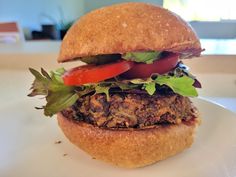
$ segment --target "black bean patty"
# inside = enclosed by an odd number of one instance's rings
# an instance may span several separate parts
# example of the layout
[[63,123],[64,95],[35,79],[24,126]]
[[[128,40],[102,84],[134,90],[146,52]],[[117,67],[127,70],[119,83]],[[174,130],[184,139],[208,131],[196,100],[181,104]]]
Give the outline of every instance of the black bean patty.
[[63,115],[66,117],[80,121],[84,121],[92,124],[99,127],[110,128],[142,128],[155,125],[164,124],[178,124],[183,121],[187,121],[197,117],[198,115],[196,108],[192,104],[189,98],[174,94],[162,96],[163,95],[152,95],[152,96],[145,94],[128,94],[117,93],[110,95],[109,101],[107,100],[105,95],[103,94],[88,95],[81,98],[71,107],[62,111]]

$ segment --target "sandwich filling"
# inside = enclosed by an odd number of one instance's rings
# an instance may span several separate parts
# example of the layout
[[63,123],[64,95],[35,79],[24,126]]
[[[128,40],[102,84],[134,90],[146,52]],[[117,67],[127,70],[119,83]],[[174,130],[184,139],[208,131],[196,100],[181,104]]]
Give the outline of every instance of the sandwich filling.
[[158,125],[177,124],[190,121],[198,117],[197,111],[188,97],[194,97],[198,96],[196,88],[202,87],[199,81],[189,72],[188,68],[179,60],[180,54],[167,52],[147,51],[149,52],[131,52],[124,54],[112,54],[89,57],[80,59],[88,64],[67,70],[63,68],[48,73],[42,68],[41,73],[31,68],[30,71],[35,77],[32,87],[32,92],[27,96],[45,95],[47,104],[38,109],[44,109],[45,116],[52,116],[60,111],[66,117],[73,120],[86,122],[98,127],[109,128],[146,128]]
[[73,120],[79,121],[83,121],[94,125],[99,127],[108,128],[144,128],[151,127],[156,125],[177,124],[188,121],[194,119],[198,117],[198,113],[196,108],[192,104],[189,98],[178,95],[173,93],[164,95],[156,94],[151,96],[145,93],[140,94],[132,93],[112,93],[108,102],[105,95],[103,94],[88,95],[78,99],[74,105],[62,111],[62,114],[66,117]]

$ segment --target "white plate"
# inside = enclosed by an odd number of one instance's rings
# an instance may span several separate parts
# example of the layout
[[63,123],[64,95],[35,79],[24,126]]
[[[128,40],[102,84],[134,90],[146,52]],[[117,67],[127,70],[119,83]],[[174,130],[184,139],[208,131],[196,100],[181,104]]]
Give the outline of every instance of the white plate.
[[[192,147],[184,152],[166,160],[144,168],[130,170],[114,167],[102,162],[93,159],[68,142],[57,125],[55,118],[44,118],[40,111],[34,110],[33,106],[39,103],[27,100],[13,104],[0,107],[0,176],[3,177],[65,177],[69,176],[84,177],[90,177],[94,176],[98,177],[119,176],[139,177],[143,176],[148,177],[156,176],[167,177],[171,176],[190,177],[213,177],[236,176],[236,115],[225,109],[217,105],[200,99],[193,100],[201,112],[203,121],[202,124],[198,130],[196,140]],[[56,141],[63,141],[59,144],[55,144]]]

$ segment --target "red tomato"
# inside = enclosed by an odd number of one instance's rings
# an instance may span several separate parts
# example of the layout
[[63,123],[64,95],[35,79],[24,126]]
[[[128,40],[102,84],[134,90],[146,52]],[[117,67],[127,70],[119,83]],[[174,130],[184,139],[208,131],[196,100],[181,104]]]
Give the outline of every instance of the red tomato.
[[90,65],[80,66],[72,69],[66,72],[63,76],[63,80],[65,85],[71,85],[69,86],[77,85],[81,85],[89,83],[96,83],[116,76],[129,70],[129,69],[133,67],[134,63],[129,61],[122,60],[114,63],[106,64],[97,66],[95,65]]
[[129,79],[138,78],[146,78],[150,77],[153,73],[163,74],[169,71],[175,67],[177,65],[178,61],[178,54],[170,53],[165,56],[165,57],[155,61],[151,64],[139,63],[135,63],[133,67],[129,70],[126,72],[122,74],[122,77]]

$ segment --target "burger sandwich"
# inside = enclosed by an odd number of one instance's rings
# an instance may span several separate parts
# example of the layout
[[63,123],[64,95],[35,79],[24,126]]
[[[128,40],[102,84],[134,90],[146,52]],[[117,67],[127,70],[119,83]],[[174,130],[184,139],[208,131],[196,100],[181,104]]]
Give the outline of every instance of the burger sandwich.
[[42,108],[46,116],[57,115],[58,123],[67,138],[74,144],[95,158],[122,167],[131,168],[142,167],[167,158],[176,154],[191,146],[193,142],[195,130],[200,122],[198,111],[189,98],[198,96],[196,88],[201,87],[200,82],[189,72],[188,67],[182,63],[182,59],[200,56],[202,49],[198,37],[190,26],[179,16],[161,7],[143,3],[122,3],[98,9],[91,12],[80,18],[68,31],[62,42],[58,62],[68,62],[76,60],[83,61],[84,65],[68,69],[61,68],[48,73],[42,68],[40,73],[30,67],[30,71],[35,77],[29,96],[44,95],[47,102]]

